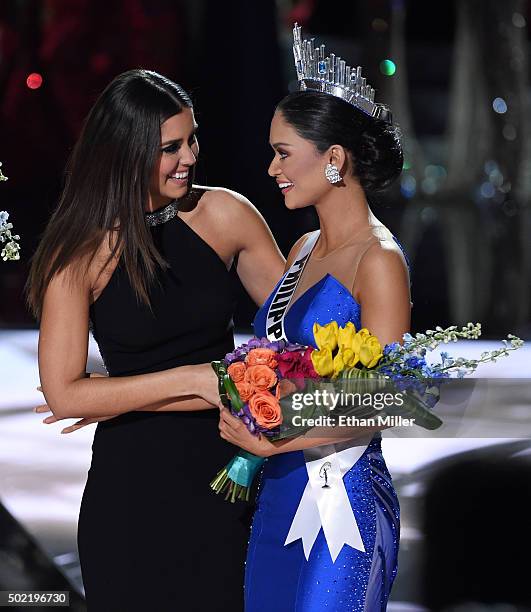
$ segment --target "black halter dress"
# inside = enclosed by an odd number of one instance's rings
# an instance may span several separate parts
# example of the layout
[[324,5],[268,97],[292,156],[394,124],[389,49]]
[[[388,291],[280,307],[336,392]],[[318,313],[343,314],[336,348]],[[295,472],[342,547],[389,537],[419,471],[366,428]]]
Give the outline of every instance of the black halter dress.
[[[234,448],[218,436],[218,409],[188,412],[131,412],[98,424],[92,448],[92,460],[80,510],[78,540],[82,572],[89,612],[239,611],[243,608],[243,572],[248,530],[242,507],[226,502],[209,489],[209,482],[234,454]],[[207,362],[221,358],[233,349],[232,317],[235,304],[233,278],[218,254],[177,215],[173,204],[155,213],[156,224],[151,228],[156,245],[171,267],[159,273],[160,283],[151,289],[151,309],[138,303],[124,268],[119,264],[101,295],[91,307],[90,315],[93,332],[110,376],[126,376],[160,371],[177,366]]]

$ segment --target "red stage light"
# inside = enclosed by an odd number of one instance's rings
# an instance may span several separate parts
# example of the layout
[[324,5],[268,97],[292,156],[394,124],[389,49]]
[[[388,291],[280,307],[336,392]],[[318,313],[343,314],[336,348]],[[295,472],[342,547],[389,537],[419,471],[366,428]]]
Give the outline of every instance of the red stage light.
[[31,73],[27,78],[26,83],[29,89],[37,89],[42,86],[43,80],[43,79],[41,75],[37,73]]

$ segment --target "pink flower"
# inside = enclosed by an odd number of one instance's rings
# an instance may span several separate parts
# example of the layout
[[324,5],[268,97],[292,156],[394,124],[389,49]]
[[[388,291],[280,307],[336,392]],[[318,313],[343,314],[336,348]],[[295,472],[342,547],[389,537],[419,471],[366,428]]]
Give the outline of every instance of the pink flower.
[[296,379],[299,378],[318,378],[318,375],[315,370],[310,355],[314,348],[308,348],[303,353],[299,351],[285,352],[281,354],[277,355],[278,367],[282,378]]

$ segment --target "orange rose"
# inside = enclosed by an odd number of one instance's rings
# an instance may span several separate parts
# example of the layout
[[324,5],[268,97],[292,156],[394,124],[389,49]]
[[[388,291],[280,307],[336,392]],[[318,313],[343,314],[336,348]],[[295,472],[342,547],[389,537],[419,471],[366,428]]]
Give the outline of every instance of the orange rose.
[[250,351],[247,355],[245,360],[248,366],[261,365],[265,365],[272,369],[277,368],[277,362],[275,358],[276,354],[273,350],[269,349],[258,349],[258,348]]
[[277,386],[275,396],[277,400],[279,400],[293,393],[298,389],[296,385],[291,381],[287,379],[283,379],[279,381]]
[[250,384],[258,390],[264,391],[274,386],[277,382],[277,377],[274,371],[266,365],[252,365],[247,368],[244,377],[244,381]]
[[249,399],[249,409],[252,415],[255,419],[258,425],[267,429],[272,429],[281,424],[282,422],[282,413],[277,399],[270,392],[262,392],[258,391]]
[[244,375],[247,368],[244,362],[234,362],[227,368],[227,372],[232,380],[236,383],[244,381]]
[[256,389],[248,382],[243,381],[241,382],[236,382],[235,385],[238,392],[243,402],[247,402],[256,391]]

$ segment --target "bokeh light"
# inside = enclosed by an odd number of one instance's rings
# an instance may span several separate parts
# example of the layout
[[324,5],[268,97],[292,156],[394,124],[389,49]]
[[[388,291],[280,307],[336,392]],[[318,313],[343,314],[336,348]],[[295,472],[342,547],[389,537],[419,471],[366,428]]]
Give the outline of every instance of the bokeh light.
[[514,12],[512,16],[512,22],[514,26],[520,28],[524,28],[526,25],[526,20],[524,16],[520,13],[518,12]]
[[491,183],[497,187],[499,187],[503,184],[504,180],[504,179],[503,175],[499,169],[496,169],[489,173],[489,179]]
[[498,97],[493,100],[492,105],[493,108],[496,113],[503,114],[507,111],[507,105],[504,99],[500,97]]
[[513,124],[507,123],[503,128],[502,132],[503,136],[506,140],[511,141],[515,140],[517,135],[516,129]]
[[421,184],[421,188],[424,193],[428,195],[432,195],[436,193],[438,188],[437,181],[431,177],[427,177],[422,180]]
[[42,76],[38,73],[32,73],[30,74],[29,74],[26,80],[27,87],[31,89],[36,89],[40,88],[43,82],[43,80]]
[[498,169],[498,165],[496,161],[494,160],[487,160],[484,165],[484,170],[487,175],[488,175],[492,172]]
[[480,189],[480,193],[483,198],[491,198],[493,197],[495,193],[495,189],[494,185],[490,182],[485,182],[481,185]]
[[409,198],[413,197],[416,192],[416,181],[414,177],[410,175],[403,175],[401,179],[401,192],[404,197]]
[[381,61],[379,66],[380,68],[381,73],[385,75],[386,76],[391,76],[395,74],[396,70],[396,65],[393,61],[389,59],[386,59]]
[[427,165],[425,169],[425,176],[436,180],[442,182],[447,178],[447,172],[445,167],[441,165]]

